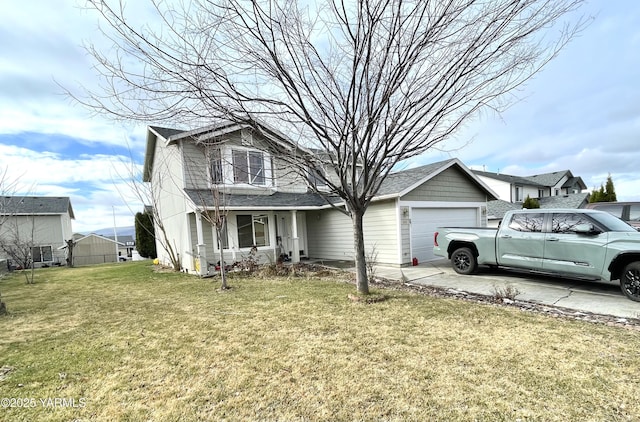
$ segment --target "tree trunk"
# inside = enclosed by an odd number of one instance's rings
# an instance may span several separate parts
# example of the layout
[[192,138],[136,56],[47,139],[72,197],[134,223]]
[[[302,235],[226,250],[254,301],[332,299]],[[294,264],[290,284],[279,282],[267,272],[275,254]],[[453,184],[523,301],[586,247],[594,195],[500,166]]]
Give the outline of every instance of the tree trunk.
[[70,239],[66,241],[67,247],[67,258],[66,262],[68,267],[74,267],[73,256],[73,251],[75,243],[73,239]]
[[356,209],[351,211],[351,215],[353,226],[356,273],[356,279],[357,291],[362,294],[369,294],[369,289],[366,264],[363,229],[363,224],[364,210]]
[[220,267],[221,285],[220,289],[224,290],[228,288],[226,276],[226,271],[224,259],[224,252],[222,243],[221,238],[222,240],[222,228],[221,224],[216,224],[216,230],[218,242],[219,257]]

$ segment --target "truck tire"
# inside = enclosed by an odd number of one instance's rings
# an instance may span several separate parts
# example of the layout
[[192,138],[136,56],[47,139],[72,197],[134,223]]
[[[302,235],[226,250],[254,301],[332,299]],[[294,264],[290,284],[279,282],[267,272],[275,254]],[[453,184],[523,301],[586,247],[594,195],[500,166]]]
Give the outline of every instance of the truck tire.
[[625,266],[624,270],[620,278],[620,284],[621,290],[626,297],[634,301],[640,302],[640,262],[631,262]]
[[472,274],[476,271],[477,267],[477,262],[476,258],[470,248],[463,247],[454,251],[451,256],[451,260],[452,266],[455,272],[459,274],[467,275]]

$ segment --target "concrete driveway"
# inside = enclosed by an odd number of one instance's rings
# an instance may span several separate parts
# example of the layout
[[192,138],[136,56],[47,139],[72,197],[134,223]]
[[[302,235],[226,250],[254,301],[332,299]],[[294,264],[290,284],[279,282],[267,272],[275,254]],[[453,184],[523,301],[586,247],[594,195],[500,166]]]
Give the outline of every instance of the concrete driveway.
[[611,284],[554,277],[500,269],[480,268],[477,274],[465,277],[454,272],[448,260],[438,260],[412,267],[395,268],[378,266],[374,271],[377,276],[411,283],[457,290],[477,294],[492,296],[510,286],[519,292],[514,299],[551,306],[558,306],[578,311],[609,315],[621,318],[640,318],[640,303],[629,300],[621,292],[618,284]]

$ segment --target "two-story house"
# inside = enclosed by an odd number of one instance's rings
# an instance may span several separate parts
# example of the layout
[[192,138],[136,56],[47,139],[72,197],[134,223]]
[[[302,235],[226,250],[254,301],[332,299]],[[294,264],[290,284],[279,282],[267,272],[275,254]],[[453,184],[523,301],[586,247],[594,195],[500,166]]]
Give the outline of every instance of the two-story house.
[[583,208],[588,202],[589,193],[583,192],[587,187],[581,178],[575,176],[568,170],[547,173],[528,176],[516,176],[505,174],[474,170],[473,173],[477,176],[498,195],[498,199],[488,203],[488,217],[490,226],[496,226],[507,210],[522,208],[522,204],[527,197],[538,199],[541,208]]
[[21,256],[21,260],[30,257],[36,267],[55,264],[65,264],[65,250],[61,248],[66,245],[65,241],[71,239],[73,234],[71,224],[75,217],[69,197],[13,196],[0,197],[0,258],[17,260],[10,255]]
[[[218,262],[219,250],[223,250],[225,263],[237,262],[256,248],[262,261],[273,262],[283,254],[293,262],[306,258],[329,260],[352,260],[354,240],[351,219],[337,208],[345,206],[334,197],[332,205],[309,186],[319,181],[312,171],[302,174],[291,169],[270,147],[275,140],[285,146],[293,145],[282,134],[270,133],[271,139],[267,142],[249,127],[227,121],[201,129],[186,131],[156,127],[148,127],[143,179],[151,184],[157,215],[162,221],[168,240],[180,255],[184,270],[205,275],[211,265]],[[486,225],[486,202],[498,197],[458,159],[453,159],[390,174],[365,214],[364,225],[366,248],[375,250],[378,262],[393,265],[410,265],[414,257],[422,261],[433,259],[432,248],[434,227],[445,224],[473,226]],[[224,217],[225,222],[220,239],[206,216],[217,208]],[[168,265],[170,259],[157,239],[158,260]],[[331,177],[331,169],[324,169],[323,177]]]
[[580,177],[573,177],[571,171],[567,170],[522,177],[505,174],[474,170],[472,171],[499,195],[499,199],[514,203],[519,202],[523,202],[527,196],[539,199],[548,197],[582,193],[587,187]]

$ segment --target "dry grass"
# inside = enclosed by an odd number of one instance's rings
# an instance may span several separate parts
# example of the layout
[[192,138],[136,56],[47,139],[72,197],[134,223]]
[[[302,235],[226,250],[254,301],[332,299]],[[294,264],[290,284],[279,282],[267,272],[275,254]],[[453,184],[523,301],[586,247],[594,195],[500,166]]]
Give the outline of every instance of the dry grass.
[[[327,278],[230,279],[231,291],[217,292],[217,282],[180,274],[156,273],[145,262],[87,268],[42,270],[36,274],[36,284],[27,286],[20,277],[0,282],[0,291],[11,315],[0,320],[0,396],[38,399],[35,408],[0,408],[0,420],[188,421],[193,420],[493,420],[640,420],[640,340],[634,331],[536,315],[501,307],[427,297],[403,291],[384,291],[385,301],[369,304],[348,300],[355,287]],[[46,408],[39,400],[51,398],[86,399],[83,407]]]

